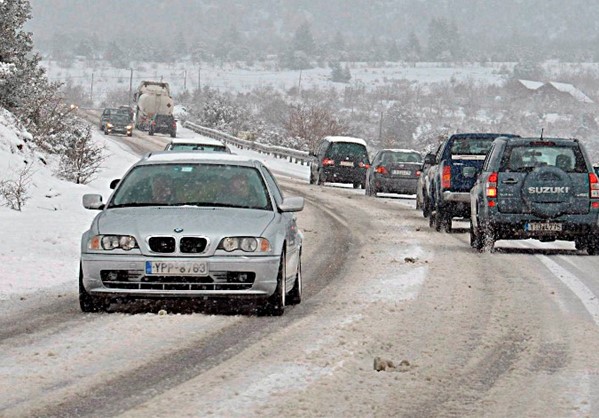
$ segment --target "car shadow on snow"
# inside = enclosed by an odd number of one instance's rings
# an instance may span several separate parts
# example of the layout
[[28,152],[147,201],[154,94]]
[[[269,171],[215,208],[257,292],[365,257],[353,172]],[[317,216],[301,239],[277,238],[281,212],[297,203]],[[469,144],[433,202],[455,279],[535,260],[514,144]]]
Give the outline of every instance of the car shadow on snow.
[[110,305],[106,312],[111,313],[140,314],[154,313],[155,314],[193,314],[198,313],[210,315],[240,315],[253,316],[257,315],[256,305],[250,302],[233,299],[227,300],[167,299],[138,299],[124,300],[116,299]]

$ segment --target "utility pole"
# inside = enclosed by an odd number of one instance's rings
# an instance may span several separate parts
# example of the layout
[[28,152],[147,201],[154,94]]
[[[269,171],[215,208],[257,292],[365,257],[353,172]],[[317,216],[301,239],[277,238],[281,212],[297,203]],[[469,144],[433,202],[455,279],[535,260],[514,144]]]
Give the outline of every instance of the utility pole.
[[130,68],[130,75],[129,92],[129,104],[131,104],[133,100],[132,97],[132,86],[133,74],[133,70],[134,69]]
[[379,137],[378,135],[379,145],[382,139],[382,135],[383,121],[383,112],[381,109],[380,114],[379,131]]
[[184,70],[184,88],[183,90],[184,92],[187,91],[186,83],[187,75],[187,70]]
[[300,69],[298,84],[298,96],[301,96],[301,83],[302,73],[302,69]]
[[198,92],[201,92],[201,64],[198,68],[198,80],[197,88]]
[[90,100],[93,108],[93,96],[94,78],[94,74],[92,71],[91,81],[90,96]]

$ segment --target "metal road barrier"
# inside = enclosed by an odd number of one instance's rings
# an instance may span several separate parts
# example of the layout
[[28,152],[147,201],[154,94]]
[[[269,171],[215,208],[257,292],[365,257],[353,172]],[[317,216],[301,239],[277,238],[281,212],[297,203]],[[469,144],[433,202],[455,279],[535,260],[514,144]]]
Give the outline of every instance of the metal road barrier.
[[239,148],[253,150],[263,154],[271,155],[277,158],[283,158],[295,163],[303,165],[305,164],[310,165],[311,158],[307,152],[278,146],[273,146],[260,143],[239,138],[213,129],[207,128],[191,122],[185,121],[182,126],[204,136],[216,139],[228,144],[232,144]]

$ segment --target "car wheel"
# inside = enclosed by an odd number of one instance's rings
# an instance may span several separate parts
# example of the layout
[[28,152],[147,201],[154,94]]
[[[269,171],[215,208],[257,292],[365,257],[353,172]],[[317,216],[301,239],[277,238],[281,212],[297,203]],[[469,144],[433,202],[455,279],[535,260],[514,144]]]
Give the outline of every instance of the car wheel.
[[421,210],[422,208],[422,204],[420,200],[420,198],[419,200],[417,195],[416,200],[416,210]]
[[151,137],[152,136],[154,135],[154,131],[150,130],[149,129],[148,133]]
[[277,285],[274,292],[259,309],[259,314],[270,316],[280,316],[284,313],[286,298],[286,279],[285,281],[286,274],[285,270],[286,260],[284,252],[281,257],[279,269],[277,277]]
[[105,135],[108,135],[109,134],[108,130],[105,129],[104,132]]
[[427,217],[431,216],[430,202],[427,196],[428,195],[423,195],[423,199],[422,210],[423,217],[427,218]]
[[108,308],[109,302],[106,298],[90,295],[85,289],[82,278],[82,271],[80,266],[79,279],[79,299],[80,307],[81,311],[87,313],[104,311]]
[[127,135],[128,137],[132,137],[132,133],[128,133]]
[[484,226],[480,231],[481,249],[480,250],[484,252],[489,252],[493,251],[495,240],[495,235],[492,227],[488,226]]
[[320,172],[317,172],[317,184],[319,185],[323,185],[325,181],[324,180],[324,174]]
[[353,188],[356,189],[360,188],[360,184],[361,186],[360,182],[353,182]]
[[444,214],[440,206],[436,205],[434,210],[431,215],[431,218],[433,218],[433,225],[434,229],[438,232],[440,232],[443,225],[443,220]]
[[170,137],[171,136],[173,138],[177,137],[176,136],[176,133],[171,133]]
[[314,176],[313,175],[312,171],[311,169],[309,176],[309,184],[315,184]]
[[451,233],[452,231],[452,221],[453,215],[449,212],[444,212],[444,215],[442,221],[442,225],[446,233]]
[[296,276],[293,287],[288,294],[286,302],[287,302],[291,305],[296,305],[301,303],[302,297],[302,290],[303,282],[302,284],[301,263],[301,253],[300,251]]
[[587,243],[586,250],[589,255],[599,255],[599,239],[593,239]]

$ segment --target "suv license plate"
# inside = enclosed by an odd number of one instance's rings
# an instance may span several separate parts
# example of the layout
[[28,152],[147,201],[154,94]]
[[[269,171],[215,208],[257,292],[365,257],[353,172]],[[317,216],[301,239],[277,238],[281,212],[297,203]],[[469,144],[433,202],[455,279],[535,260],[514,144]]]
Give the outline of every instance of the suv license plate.
[[176,276],[208,276],[208,267],[205,261],[184,262],[170,261],[146,261],[146,275],[153,275]]
[[562,223],[526,223],[524,227],[525,231],[530,232],[545,232],[543,231],[552,232],[562,232]]
[[354,163],[350,161],[342,161],[338,164],[341,166],[353,167],[354,165]]

